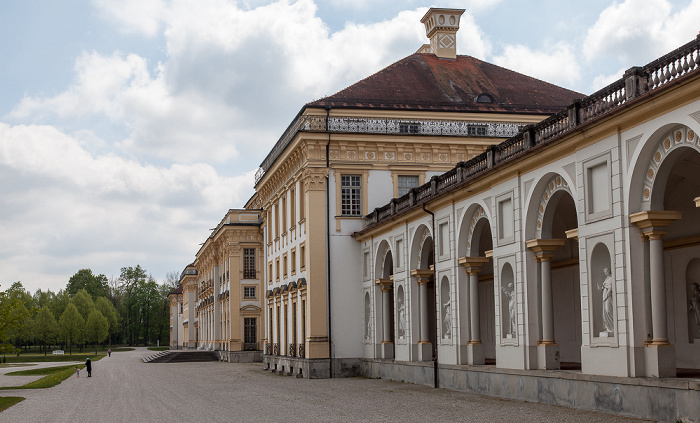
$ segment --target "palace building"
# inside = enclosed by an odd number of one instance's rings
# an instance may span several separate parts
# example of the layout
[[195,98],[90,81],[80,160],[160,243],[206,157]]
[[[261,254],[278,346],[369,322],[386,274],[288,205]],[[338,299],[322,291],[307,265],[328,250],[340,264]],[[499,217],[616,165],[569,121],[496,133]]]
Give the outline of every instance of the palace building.
[[[315,378],[366,375],[492,395],[658,419],[700,418],[700,137],[700,37],[644,67],[632,68],[621,79],[588,97],[455,52],[461,9],[431,9],[422,19],[430,42],[414,54],[329,97],[305,105],[264,160],[256,176],[255,193],[243,210],[231,210],[198,252],[194,263],[183,270],[181,292],[172,292],[173,329],[178,347],[224,350],[229,360],[249,346],[262,349],[263,369],[298,377]],[[256,290],[253,298],[246,298],[246,286]]]

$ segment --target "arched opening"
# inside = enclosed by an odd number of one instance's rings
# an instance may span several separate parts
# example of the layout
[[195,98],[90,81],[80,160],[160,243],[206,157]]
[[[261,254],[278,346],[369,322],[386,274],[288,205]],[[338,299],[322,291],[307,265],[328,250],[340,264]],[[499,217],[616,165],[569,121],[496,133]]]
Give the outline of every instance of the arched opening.
[[437,327],[436,304],[437,303],[434,270],[430,270],[434,265],[434,245],[433,238],[426,225],[420,225],[414,233],[411,246],[410,265],[412,278],[410,289],[419,295],[411,295],[411,307],[410,326],[412,335],[411,340],[414,350],[418,353],[411,358],[420,361],[431,361],[435,357],[437,345]]
[[558,190],[552,194],[543,216],[542,222],[542,239],[559,239],[566,240],[563,245],[554,250],[551,260],[551,284],[554,338],[559,346],[560,358],[560,365],[562,369],[581,369],[582,322],[581,315],[581,297],[580,290],[578,241],[574,231],[578,228],[577,213],[574,199],[567,190]]
[[[496,325],[495,308],[494,285],[494,271],[493,260],[489,257],[489,261],[481,266],[478,276],[479,314],[479,329],[481,341],[483,345],[485,364],[496,365]],[[489,220],[485,218],[481,218],[475,224],[469,253],[471,257],[486,257],[488,252],[492,251],[493,247],[493,241],[491,228]]]
[[[700,232],[700,207],[697,202],[700,197],[700,153],[697,146],[697,135],[693,134],[695,141],[695,147],[681,147],[667,153],[660,166],[654,182],[651,201],[652,210],[674,211],[681,212],[681,218],[669,224],[663,237],[665,274],[671,277],[666,276],[665,287],[668,306],[666,312],[669,330],[668,337],[670,342],[676,349],[676,371],[678,376],[700,377],[700,324],[696,310],[700,304],[700,246],[697,242]],[[694,131],[680,131],[682,140],[689,136]],[[676,139],[679,131],[672,131]]]

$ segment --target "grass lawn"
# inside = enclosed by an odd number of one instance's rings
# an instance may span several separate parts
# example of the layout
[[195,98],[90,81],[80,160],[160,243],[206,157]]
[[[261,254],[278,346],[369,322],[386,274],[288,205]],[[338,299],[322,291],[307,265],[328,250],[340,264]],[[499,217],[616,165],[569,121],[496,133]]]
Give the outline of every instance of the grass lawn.
[[16,363],[39,362],[54,362],[77,361],[85,361],[89,356],[93,361],[98,357],[102,357],[106,355],[105,352],[96,356],[92,353],[87,352],[81,354],[75,353],[72,355],[50,355],[44,356],[43,354],[39,355],[6,356],[6,360],[7,364]]
[[26,398],[20,397],[0,397],[0,412],[20,402]]
[[[45,375],[42,378],[19,387],[0,387],[0,390],[15,389],[34,389],[49,388],[57,385],[75,374],[75,366],[70,365],[68,366],[63,366],[44,368],[26,370],[6,373],[6,376],[18,375],[19,376],[28,376]],[[97,361],[105,356],[101,356],[95,357],[91,357],[91,361]],[[82,369],[86,366],[82,364],[77,367]]]
[[158,347],[148,347],[147,350],[154,351],[165,351],[170,349],[170,347],[168,346],[162,346]]

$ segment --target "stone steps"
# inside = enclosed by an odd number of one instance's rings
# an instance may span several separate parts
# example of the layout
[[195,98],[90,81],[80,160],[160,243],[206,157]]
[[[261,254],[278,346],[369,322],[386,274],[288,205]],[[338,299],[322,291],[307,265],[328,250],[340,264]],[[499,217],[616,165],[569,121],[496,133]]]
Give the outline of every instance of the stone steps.
[[213,351],[173,351],[169,350],[167,351],[163,351],[142,359],[146,363],[166,363],[189,362],[202,362],[219,361],[219,356],[217,352]]

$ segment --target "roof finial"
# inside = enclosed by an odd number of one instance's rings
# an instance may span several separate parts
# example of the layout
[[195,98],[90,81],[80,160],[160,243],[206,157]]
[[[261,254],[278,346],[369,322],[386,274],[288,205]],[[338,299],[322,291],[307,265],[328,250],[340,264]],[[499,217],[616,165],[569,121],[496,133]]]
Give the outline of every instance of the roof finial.
[[[430,40],[430,48],[433,54],[441,58],[456,59],[456,33],[459,28],[460,17],[465,11],[465,9],[453,9],[431,8],[420,21],[426,26],[426,34]],[[420,49],[419,51],[425,51],[425,49]]]

